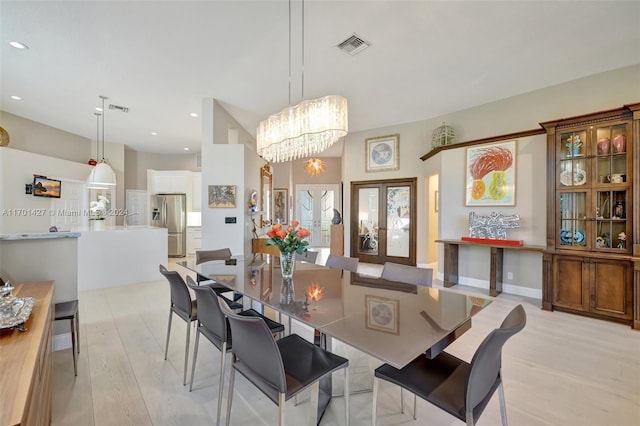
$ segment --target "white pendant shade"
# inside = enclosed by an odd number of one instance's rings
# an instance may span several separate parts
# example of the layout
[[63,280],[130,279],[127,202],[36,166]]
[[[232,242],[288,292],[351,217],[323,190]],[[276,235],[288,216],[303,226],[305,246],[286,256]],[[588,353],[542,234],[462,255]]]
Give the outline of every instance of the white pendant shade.
[[103,160],[95,166],[87,179],[87,186],[90,188],[102,188],[106,186],[112,186],[116,185],[116,177],[115,173],[111,167]]
[[266,160],[273,163],[288,161],[317,154],[328,148],[348,133],[348,121],[347,102],[346,98],[336,95],[330,95],[316,99],[303,101],[295,106],[286,108],[262,121],[257,130],[257,153]]

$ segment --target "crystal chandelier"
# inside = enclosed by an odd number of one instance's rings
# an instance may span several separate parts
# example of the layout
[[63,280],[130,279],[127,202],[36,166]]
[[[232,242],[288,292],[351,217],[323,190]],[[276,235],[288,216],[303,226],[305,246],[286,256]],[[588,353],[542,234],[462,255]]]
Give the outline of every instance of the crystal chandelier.
[[324,172],[326,168],[325,162],[320,159],[316,158],[310,158],[306,163],[304,167],[305,172],[311,176],[316,176]]
[[[307,157],[324,151],[348,133],[348,122],[347,99],[338,95],[330,95],[311,100],[305,100],[295,106],[290,106],[260,122],[257,131],[257,153],[266,160],[273,163],[288,161],[303,157]],[[290,87],[291,77],[291,1],[289,2],[289,104],[291,105],[291,91]],[[304,0],[302,4],[302,71],[304,68]],[[302,81],[302,98],[304,99],[304,71]]]

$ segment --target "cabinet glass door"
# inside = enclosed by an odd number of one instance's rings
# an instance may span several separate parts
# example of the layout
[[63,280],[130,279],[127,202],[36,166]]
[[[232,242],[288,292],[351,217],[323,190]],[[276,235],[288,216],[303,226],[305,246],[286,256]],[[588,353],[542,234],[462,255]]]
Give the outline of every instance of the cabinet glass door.
[[625,123],[611,126],[599,127],[595,130],[595,141],[596,165],[595,177],[597,185],[624,185],[628,182],[627,175],[627,168],[626,127]]
[[560,208],[560,220],[559,239],[561,247],[583,247],[587,245],[587,219],[586,215],[587,209],[587,192],[565,192],[560,194],[559,202]]
[[595,247],[599,249],[610,249],[627,251],[627,245],[626,243],[628,230],[626,196],[626,191],[612,191],[598,191],[596,197],[597,201],[595,238]]

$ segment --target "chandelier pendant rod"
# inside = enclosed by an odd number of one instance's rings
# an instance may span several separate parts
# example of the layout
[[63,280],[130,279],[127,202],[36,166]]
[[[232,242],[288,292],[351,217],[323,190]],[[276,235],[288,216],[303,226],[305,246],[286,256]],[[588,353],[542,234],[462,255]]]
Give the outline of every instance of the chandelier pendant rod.
[[289,8],[288,13],[289,11],[288,18],[289,23],[288,32],[289,51],[288,66],[288,102],[289,106],[292,106],[291,99],[291,93],[292,71],[292,36],[291,38],[292,30],[292,21],[291,12],[292,8],[291,4],[291,0],[289,0],[288,4]]
[[304,101],[304,79],[305,57],[305,4],[304,0],[302,0],[302,42],[301,51],[302,55],[301,64],[301,101]]

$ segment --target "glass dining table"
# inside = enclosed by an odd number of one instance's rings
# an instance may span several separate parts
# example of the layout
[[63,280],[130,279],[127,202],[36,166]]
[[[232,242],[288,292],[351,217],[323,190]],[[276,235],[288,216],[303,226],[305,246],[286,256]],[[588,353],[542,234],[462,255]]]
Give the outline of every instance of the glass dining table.
[[[226,261],[211,261],[197,265],[191,260],[177,262],[183,267],[245,296],[258,304],[269,307],[279,314],[283,314],[314,329],[314,343],[331,351],[331,338],[336,339],[397,368],[401,368],[422,353],[430,358],[434,357],[471,327],[471,318],[491,303],[490,299],[458,293],[451,290],[417,286],[330,268],[310,263],[296,262],[293,279],[283,279],[276,257],[263,254],[244,256],[236,256]],[[321,383],[321,395],[319,399],[319,420],[331,397],[331,378]]]

